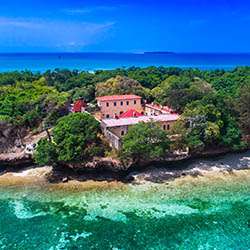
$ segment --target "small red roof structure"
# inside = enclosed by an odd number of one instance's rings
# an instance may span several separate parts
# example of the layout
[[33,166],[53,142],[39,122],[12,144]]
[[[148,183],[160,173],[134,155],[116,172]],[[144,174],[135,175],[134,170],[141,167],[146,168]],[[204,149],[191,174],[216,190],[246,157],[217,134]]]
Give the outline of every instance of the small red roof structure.
[[134,109],[131,109],[126,112],[120,115],[119,118],[124,118],[139,117],[144,115]]
[[124,100],[139,99],[143,99],[139,96],[135,95],[130,94],[132,95],[120,95],[104,96],[98,97],[96,98],[98,102],[99,101],[117,101]]
[[75,101],[73,105],[72,112],[76,113],[77,112],[81,112],[85,109],[87,105],[85,101],[80,99],[76,101]]

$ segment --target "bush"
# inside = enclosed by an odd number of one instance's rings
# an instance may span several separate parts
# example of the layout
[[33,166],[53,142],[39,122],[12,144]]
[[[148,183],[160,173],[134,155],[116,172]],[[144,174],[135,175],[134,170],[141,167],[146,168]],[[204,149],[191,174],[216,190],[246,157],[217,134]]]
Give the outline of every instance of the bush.
[[168,138],[167,134],[157,123],[152,122],[148,123],[140,123],[130,128],[128,132],[124,137],[122,143],[122,149],[120,153],[120,157],[124,160],[132,160],[133,162],[137,162],[155,160],[163,157],[166,155],[167,151],[170,147],[170,142]]
[[51,164],[51,162],[65,163],[80,162],[85,162],[92,159],[94,156],[98,156],[103,154],[103,147],[100,140],[99,135],[100,130],[99,123],[90,115],[86,113],[73,113],[60,119],[53,130],[53,142],[49,142],[43,140],[39,142],[36,152],[36,161],[40,164]]

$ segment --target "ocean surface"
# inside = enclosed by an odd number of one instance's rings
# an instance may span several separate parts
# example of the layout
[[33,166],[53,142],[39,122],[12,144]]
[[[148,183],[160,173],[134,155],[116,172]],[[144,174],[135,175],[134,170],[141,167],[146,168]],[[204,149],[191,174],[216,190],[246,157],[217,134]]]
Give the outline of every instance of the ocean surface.
[[154,66],[174,66],[186,68],[193,67],[203,69],[224,69],[228,70],[238,66],[250,66],[250,53],[246,54],[223,54],[187,53],[170,53],[160,54],[148,53],[144,54],[126,53],[42,53],[31,53],[33,54],[25,53],[0,54],[0,72],[19,70],[27,70],[43,72],[47,70],[52,70],[56,68],[62,68],[83,70],[92,71],[100,69],[112,69],[120,67],[141,66],[139,67]]
[[154,250],[171,249],[177,250],[181,249],[194,250],[200,249],[208,250],[212,249],[223,250],[245,250],[250,249],[250,181],[249,170],[239,170],[231,172],[212,172],[196,177],[186,176],[170,182],[158,184],[149,182],[139,185],[125,184],[114,182],[95,182],[59,184],[35,186],[30,185],[0,186],[0,249],[50,250],[69,249],[101,249],[106,250],[110,249],[139,250],[150,249]]

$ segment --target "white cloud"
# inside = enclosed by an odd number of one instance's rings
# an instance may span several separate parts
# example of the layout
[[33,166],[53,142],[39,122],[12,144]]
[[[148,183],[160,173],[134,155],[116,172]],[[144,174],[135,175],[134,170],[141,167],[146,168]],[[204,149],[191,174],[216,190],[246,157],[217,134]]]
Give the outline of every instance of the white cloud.
[[55,20],[29,19],[8,18],[0,17],[0,46],[17,47],[15,46],[37,47],[41,48],[41,47],[53,49],[72,50],[80,50],[88,45],[101,42],[108,33],[115,23],[111,22],[96,23],[94,22],[78,22]]
[[88,8],[84,8],[80,9],[63,9],[62,12],[67,14],[70,15],[77,15],[81,14],[90,13],[92,10]]
[[0,17],[0,27],[7,26],[11,27],[11,26],[19,28],[36,28],[34,27],[39,28],[40,26],[41,25],[37,22],[32,22],[27,20],[19,19],[12,18]]
[[117,6],[96,6],[94,7],[86,7],[82,8],[68,9],[63,9],[62,12],[69,15],[79,15],[86,14],[99,11],[112,11],[117,9]]

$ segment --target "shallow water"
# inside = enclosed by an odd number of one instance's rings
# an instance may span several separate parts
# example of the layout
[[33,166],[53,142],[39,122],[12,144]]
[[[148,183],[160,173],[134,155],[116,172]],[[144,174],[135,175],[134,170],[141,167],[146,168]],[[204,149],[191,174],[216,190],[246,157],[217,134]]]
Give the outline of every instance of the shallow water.
[[165,184],[158,184],[146,183],[142,185],[123,184],[115,182],[110,183],[102,182],[95,182],[59,184],[36,186],[12,186],[0,188],[0,249],[250,249],[250,233],[249,229],[250,219],[250,175],[249,170],[238,170],[230,173],[226,172],[210,172],[196,178],[187,176]]

